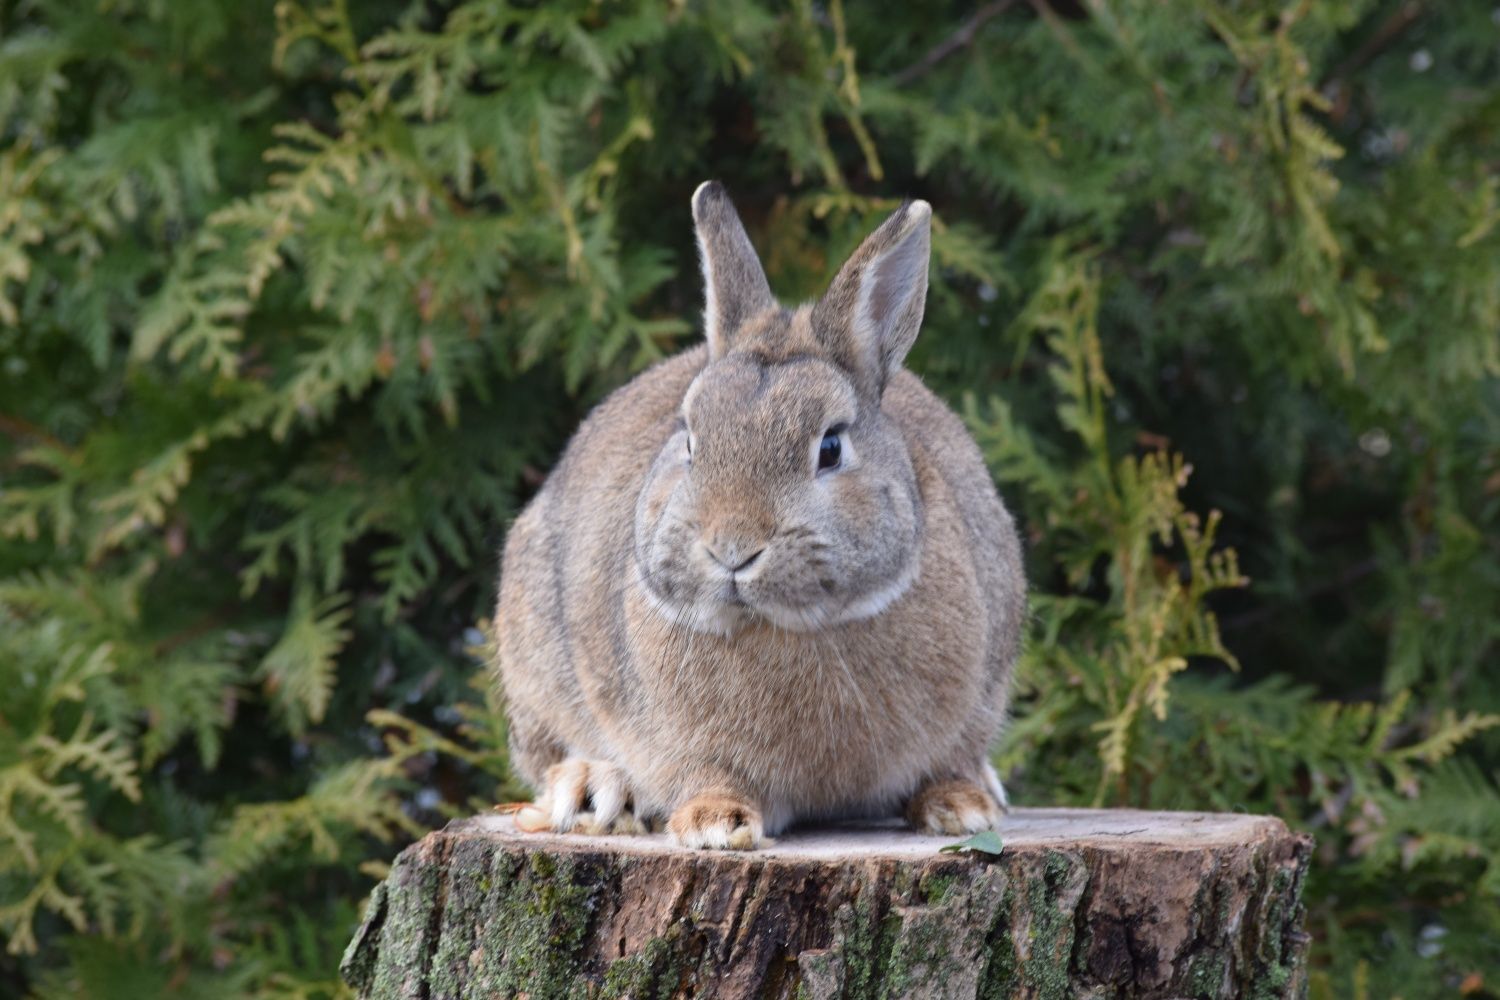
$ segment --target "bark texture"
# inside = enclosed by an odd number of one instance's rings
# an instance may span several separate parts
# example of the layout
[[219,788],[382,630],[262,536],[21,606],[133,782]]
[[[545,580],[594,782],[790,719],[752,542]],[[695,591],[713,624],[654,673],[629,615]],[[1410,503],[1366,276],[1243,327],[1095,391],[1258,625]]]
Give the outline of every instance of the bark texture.
[[507,997],[578,1000],[669,997],[778,998],[1275,998],[1302,994],[1305,950],[1300,896],[1312,842],[1273,818],[1211,814],[1021,809],[1007,816],[1000,857],[938,853],[946,841],[879,824],[793,833],[758,853],[694,852],[673,848],[661,836],[596,838],[517,833],[506,817],[460,820],[405,850],[371,899],[364,921],[344,956],[343,974],[361,997],[420,1000]]

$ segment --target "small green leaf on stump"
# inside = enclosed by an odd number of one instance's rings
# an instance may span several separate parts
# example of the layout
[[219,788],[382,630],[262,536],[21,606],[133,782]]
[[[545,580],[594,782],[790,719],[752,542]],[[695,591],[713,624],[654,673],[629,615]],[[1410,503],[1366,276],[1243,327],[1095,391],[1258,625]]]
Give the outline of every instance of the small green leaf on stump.
[[1003,841],[998,832],[994,830],[983,830],[961,842],[944,846],[939,851],[946,853],[971,852],[999,856],[1003,851]]

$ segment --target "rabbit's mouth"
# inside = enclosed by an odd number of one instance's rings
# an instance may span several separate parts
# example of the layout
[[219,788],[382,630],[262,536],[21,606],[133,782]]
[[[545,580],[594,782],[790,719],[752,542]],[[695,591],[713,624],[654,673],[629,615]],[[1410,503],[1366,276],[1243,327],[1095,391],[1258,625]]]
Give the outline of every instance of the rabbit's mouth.
[[730,572],[696,579],[666,578],[636,563],[635,574],[637,589],[656,613],[675,626],[728,637],[758,620],[785,631],[813,632],[875,617],[906,594],[919,575],[920,559],[913,553],[899,573],[880,586],[852,597],[824,584],[816,596],[807,594],[810,588],[780,586],[756,572]]
[[652,582],[646,571],[637,564],[635,574],[636,588],[652,611],[671,624],[694,631],[728,637],[739,631],[753,614],[753,610],[737,587],[717,595],[698,595],[694,599],[685,601],[670,596]]
[[663,592],[644,571],[637,567],[636,577],[637,589],[654,612],[671,624],[698,632],[730,637],[755,621],[760,620],[789,630],[810,631],[820,626],[828,615],[819,608],[791,609],[756,601],[732,575],[702,589],[689,600],[682,600]]

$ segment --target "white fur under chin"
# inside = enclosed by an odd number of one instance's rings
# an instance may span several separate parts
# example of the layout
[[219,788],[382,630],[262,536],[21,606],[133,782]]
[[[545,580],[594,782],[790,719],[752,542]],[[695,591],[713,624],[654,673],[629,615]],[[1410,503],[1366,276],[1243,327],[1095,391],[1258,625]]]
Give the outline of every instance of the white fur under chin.
[[664,598],[648,585],[640,568],[637,563],[634,573],[636,587],[653,610],[674,625],[685,627],[694,631],[726,637],[731,636],[742,626],[748,610],[725,604],[700,604],[688,605],[670,601]]
[[863,597],[849,605],[835,617],[831,624],[841,624],[865,619],[881,613],[903,596],[916,581],[919,573],[919,558],[911,558],[896,579],[886,586]]
[[758,616],[787,631],[809,632],[871,618],[881,613],[903,596],[917,580],[920,560],[913,558],[894,581],[840,608],[832,609],[826,605],[792,608],[773,605],[741,606],[719,603],[685,605],[666,600],[648,585],[638,565],[635,570],[636,585],[650,606],[670,622],[699,632],[727,637],[736,633],[751,616]]

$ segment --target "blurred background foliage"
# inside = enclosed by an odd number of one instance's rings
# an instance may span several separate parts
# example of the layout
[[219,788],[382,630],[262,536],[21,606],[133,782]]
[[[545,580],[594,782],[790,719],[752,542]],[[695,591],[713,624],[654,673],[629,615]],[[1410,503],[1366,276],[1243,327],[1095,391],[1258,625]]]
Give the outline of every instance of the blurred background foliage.
[[0,0],[0,884],[0,993],[44,997],[337,997],[337,961],[363,898],[401,842],[443,818],[523,794],[506,776],[503,714],[483,681],[483,635],[503,532],[588,406],[643,366],[695,339],[700,298],[687,197],[704,177],[728,183],[784,299],[816,295],[854,243],[904,195],[935,205],[934,272],[925,333],[910,363],[967,415],[1027,533],[1037,612],[1014,724],[997,754],[1018,801],[1273,812],[1319,838],[1308,902],[1316,997],[1500,996],[1500,25],[1493,3],[1348,0],[1005,0],[976,4],[598,0],[532,3],[365,0]]

